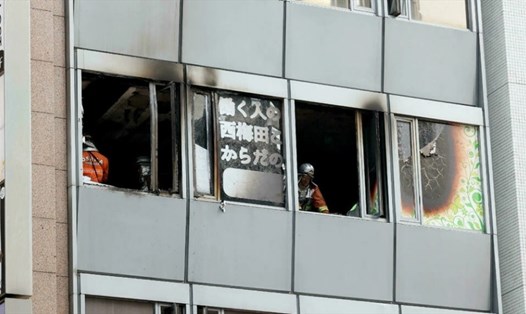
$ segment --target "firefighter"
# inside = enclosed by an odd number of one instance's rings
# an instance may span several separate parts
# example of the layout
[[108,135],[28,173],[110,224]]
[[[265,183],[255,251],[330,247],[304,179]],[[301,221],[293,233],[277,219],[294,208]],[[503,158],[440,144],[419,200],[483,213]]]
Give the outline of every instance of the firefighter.
[[104,183],[108,180],[109,164],[108,158],[99,152],[95,145],[92,141],[90,136],[88,135],[83,137],[83,176],[90,179],[90,181],[98,183]]
[[314,168],[310,163],[305,163],[300,165],[298,173],[298,188],[300,208],[301,210],[310,211],[317,211],[323,213],[329,213],[329,209],[319,188],[318,185],[313,182],[314,174]]

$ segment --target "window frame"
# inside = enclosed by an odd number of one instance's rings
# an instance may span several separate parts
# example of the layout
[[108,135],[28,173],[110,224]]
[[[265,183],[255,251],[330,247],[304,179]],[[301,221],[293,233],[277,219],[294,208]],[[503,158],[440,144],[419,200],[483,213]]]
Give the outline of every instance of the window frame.
[[[383,0],[384,10],[384,16],[396,19],[404,19],[412,22],[435,26],[442,27],[459,30],[466,30],[475,32],[478,30],[477,26],[476,11],[477,13],[475,1],[479,0],[465,0],[466,20],[466,28],[460,28],[444,24],[432,23],[419,20],[413,18],[412,13],[412,7],[411,0],[400,0],[401,10],[401,14],[396,16],[389,14],[389,8],[392,2],[397,0]],[[405,14],[403,13],[405,8]]]
[[[79,68],[77,72],[78,87],[77,88],[77,102],[79,110],[78,137],[79,148],[78,156],[82,156],[83,121],[85,106],[82,100],[83,98],[82,82],[84,72],[91,75],[98,74],[107,77],[111,77],[134,80],[143,80],[148,86],[149,104],[150,112],[156,114],[151,114],[149,119],[150,127],[150,180],[148,191],[142,191],[130,188],[114,186],[102,186],[108,188],[125,191],[179,197],[183,195],[184,184],[183,178],[184,168],[181,163],[183,154],[182,128],[183,118],[182,106],[183,108],[182,88],[180,84],[173,81],[163,81],[151,78],[137,77],[112,73],[81,69]],[[171,160],[172,175],[171,190],[159,190],[159,127],[158,118],[159,114],[157,92],[157,88],[170,88],[170,117],[171,132],[170,136],[172,140],[171,149]],[[82,158],[79,158],[79,165],[78,182],[80,186],[88,186],[92,187],[99,186],[98,184],[92,184],[83,180],[83,171]],[[177,193],[174,188],[177,187]]]
[[[391,147],[389,132],[391,121],[388,111],[387,102],[387,95],[383,93],[317,84],[291,80],[290,85],[291,117],[291,138],[293,167],[292,180],[292,187],[294,204],[292,204],[295,211],[299,211],[298,205],[297,167],[298,169],[296,122],[296,112],[297,102],[306,102],[314,104],[335,106],[342,109],[346,108],[358,112],[362,113],[366,111],[378,112],[384,124],[383,135],[382,157],[385,163],[383,176],[385,181],[383,185],[384,189],[382,196],[384,205],[384,218],[366,214],[366,207],[361,202],[365,200],[364,196],[360,198],[360,218],[356,217],[348,216],[352,219],[364,219],[388,222],[393,220],[393,199],[392,172],[390,168],[392,157],[390,153]],[[367,189],[363,188],[365,183],[365,172],[360,171],[360,194],[365,195]],[[363,166],[364,162],[363,146],[362,151],[359,155]],[[363,133],[363,128],[359,128],[359,132]],[[360,137],[363,143],[363,134]]]
[[198,313],[198,307],[208,307],[215,310],[242,310],[258,312],[292,314],[297,314],[297,297],[291,294],[256,290],[210,286],[198,284],[191,285],[193,300],[192,298],[193,313]]
[[[286,99],[274,96],[255,94],[250,92],[198,86],[191,85],[187,85],[187,95],[189,111],[188,120],[188,130],[189,138],[188,138],[190,157],[192,164],[192,179],[191,184],[192,198],[202,200],[216,201],[221,203],[221,209],[224,209],[224,204],[229,203],[233,203],[259,207],[286,208],[289,198],[286,177],[287,179],[287,170],[288,152],[286,134]],[[244,97],[252,97],[257,99],[274,101],[281,105],[281,142],[282,158],[282,163],[285,168],[282,172],[284,189],[282,205],[273,204],[262,200],[252,199],[244,199],[235,197],[224,199],[222,195],[223,182],[220,173],[221,169],[219,145],[220,145],[220,138],[217,133],[218,127],[218,119],[217,108],[222,94],[227,94],[238,95]],[[199,192],[197,185],[197,175],[194,126],[194,98],[196,94],[205,95],[210,102],[206,107],[211,111],[208,119],[207,117],[207,129],[212,130],[208,134],[207,141],[213,149],[209,153],[210,175],[209,173],[211,194]]]
[[171,305],[176,304],[186,306],[186,313],[190,313],[190,285],[183,283],[154,280],[113,276],[83,273],[78,274],[79,289],[78,292],[74,297],[78,297],[79,303],[80,314],[86,314],[86,297],[97,297],[113,299],[123,299],[127,300],[152,303],[154,307],[154,313],[158,314],[161,306]]
[[356,3],[359,0],[345,0],[346,4],[346,7],[341,7],[333,5],[328,5],[305,2],[302,0],[285,0],[293,3],[298,3],[304,5],[314,6],[322,8],[327,8],[339,10],[370,14],[376,15],[381,11],[377,8],[381,8],[379,0],[371,0],[371,8],[360,6]]
[[[83,126],[82,117],[83,113],[82,90],[82,76],[83,72],[98,73],[114,77],[122,77],[134,80],[142,80],[164,84],[173,83],[176,87],[176,104],[179,116],[178,138],[179,154],[177,154],[179,171],[178,178],[178,193],[172,193],[162,192],[161,196],[181,198],[187,196],[186,151],[184,132],[186,126],[185,114],[184,73],[184,65],[173,62],[149,59],[81,49],[75,49],[76,65],[71,79],[74,87],[74,92],[71,99],[74,104],[71,116],[74,121],[69,131],[73,140],[71,145],[73,153],[69,159],[74,173],[72,180],[72,185],[83,186],[82,148]],[[143,192],[133,189],[110,186],[112,189],[132,193],[141,193],[156,194],[151,192]],[[172,159],[177,156],[173,154]],[[98,187],[94,185],[90,187]]]
[[[394,95],[389,95],[391,134],[391,163],[394,182],[399,182],[397,140],[395,136],[397,133],[396,121],[395,116],[402,117],[415,118],[445,123],[461,124],[470,125],[477,128],[479,141],[479,152],[483,199],[484,217],[485,229],[484,233],[491,234],[496,228],[496,221],[490,217],[495,217],[495,213],[493,196],[493,192],[486,177],[490,175],[488,166],[487,145],[486,122],[483,111],[483,108],[458,104]],[[389,204],[394,204],[391,214],[396,214],[396,222],[404,222],[400,218],[400,195],[399,184],[395,184],[392,193],[392,202]],[[463,229],[447,229],[450,230],[476,232]]]
[[[422,197],[420,191],[421,187],[420,180],[420,160],[418,150],[418,122],[416,119],[404,116],[397,116],[393,115],[392,129],[393,139],[393,149],[394,170],[397,184],[395,184],[396,196],[395,195],[397,212],[399,216],[399,221],[404,222],[422,224],[422,213],[421,209]],[[413,171],[412,176],[414,188],[413,189],[413,197],[415,204],[415,218],[404,218],[402,214],[401,201],[400,179],[400,175],[398,151],[398,142],[397,138],[398,130],[398,121],[405,123],[409,123],[410,127],[410,135],[411,153],[413,157],[412,166]]]
[[[451,230],[481,233],[490,233],[493,228],[489,222],[489,197],[486,179],[485,181],[486,171],[484,153],[484,140],[483,127],[479,125],[456,121],[456,122],[433,119],[428,117],[414,117],[401,115],[392,113],[391,117],[392,121],[393,147],[392,149],[393,159],[393,168],[395,180],[398,184],[395,184],[395,205],[398,222]],[[424,210],[422,184],[420,144],[419,141],[420,137],[419,126],[420,121],[443,124],[451,126],[470,126],[476,129],[479,146],[479,156],[481,183],[481,191],[483,199],[482,208],[483,206],[483,214],[482,218],[484,223],[483,230],[474,230],[463,228],[454,228],[450,227],[429,225],[424,223]],[[401,195],[400,174],[398,152],[398,143],[397,130],[398,122],[411,123],[411,141],[413,158],[412,162],[414,186],[413,191],[415,199],[415,219],[404,218],[402,214]]]
[[[388,195],[389,188],[388,171],[388,138],[388,115],[384,112],[372,111],[379,114],[379,120],[383,120],[384,127],[381,131],[382,141],[377,147],[381,151],[376,151],[377,155],[375,161],[381,163],[381,169],[376,171],[382,172],[382,176],[379,177],[379,195],[382,206],[379,215],[373,215],[368,212],[370,206],[368,197],[369,191],[368,179],[366,173],[366,159],[365,144],[363,130],[363,115],[366,111],[362,109],[339,105],[330,104],[329,106],[342,110],[353,110],[356,129],[355,135],[356,145],[357,170],[358,174],[359,198],[358,203],[360,212],[359,217],[347,215],[346,217],[384,221],[388,221],[390,216],[389,209],[390,199]],[[292,100],[294,109],[293,120],[294,129],[293,133],[294,141],[294,158],[295,164],[293,185],[295,193],[294,202],[294,210],[304,212],[299,209],[298,176],[297,169],[299,166],[297,155],[297,141],[298,135],[296,131],[297,120],[296,115],[297,102],[303,103],[307,103],[311,106],[326,106],[326,103],[322,103]],[[310,213],[319,214],[316,212],[308,212]],[[331,213],[329,207],[329,215]]]

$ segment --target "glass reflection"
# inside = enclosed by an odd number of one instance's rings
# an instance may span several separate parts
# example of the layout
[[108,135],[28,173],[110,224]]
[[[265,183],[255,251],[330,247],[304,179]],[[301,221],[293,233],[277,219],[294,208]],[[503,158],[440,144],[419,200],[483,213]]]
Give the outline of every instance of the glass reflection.
[[370,8],[372,8],[372,1],[370,0],[354,0],[355,7]]
[[315,4],[313,5],[328,6],[344,8],[348,8],[348,0],[296,0],[304,3]]
[[213,145],[211,141],[212,136],[211,133],[212,128],[211,105],[209,95],[196,93],[195,92],[193,104],[194,105],[193,112],[194,141],[195,159],[195,188],[198,193],[210,195],[213,194],[213,180],[211,168],[213,160]]
[[414,175],[413,162],[414,158],[412,153],[413,147],[411,140],[412,136],[412,126],[410,122],[402,121],[397,121],[398,156],[399,164],[400,182],[402,217],[412,219],[416,218],[416,207],[414,191]]
[[457,28],[467,28],[466,0],[411,0],[411,17],[412,19],[434,24],[449,26]]
[[378,216],[382,216],[385,214],[381,197],[382,193],[382,158],[382,146],[383,140],[381,136],[381,123],[380,114],[376,112],[362,112],[363,126],[364,147],[365,157],[365,163],[366,185],[368,189],[367,208],[367,215]]

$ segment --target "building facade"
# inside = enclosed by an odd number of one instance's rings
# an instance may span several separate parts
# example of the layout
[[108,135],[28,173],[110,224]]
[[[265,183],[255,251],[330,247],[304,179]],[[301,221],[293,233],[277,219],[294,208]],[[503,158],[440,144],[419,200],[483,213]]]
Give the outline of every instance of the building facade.
[[[1,2],[4,58],[4,189],[2,193],[2,310],[7,313],[393,313],[523,313],[524,309],[520,215],[520,155],[516,151],[521,132],[521,81],[518,53],[521,29],[509,26],[519,14],[510,8],[514,1],[338,0],[150,0],[104,1],[100,0],[34,1],[5,0]],[[299,166],[305,162],[315,166],[314,179],[325,199],[330,214],[299,209]]]

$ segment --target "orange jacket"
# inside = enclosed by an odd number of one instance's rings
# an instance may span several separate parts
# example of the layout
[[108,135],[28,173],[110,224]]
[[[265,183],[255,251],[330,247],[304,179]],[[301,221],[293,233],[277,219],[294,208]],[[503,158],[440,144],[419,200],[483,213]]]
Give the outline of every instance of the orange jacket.
[[109,166],[109,162],[107,158],[103,155],[97,151],[83,151],[83,175],[89,177],[94,182],[102,183],[106,182],[108,178]]
[[328,207],[321,192],[319,188],[315,183],[311,182],[307,190],[305,199],[300,199],[300,206],[301,210],[310,211],[315,210],[324,213],[329,213]]

